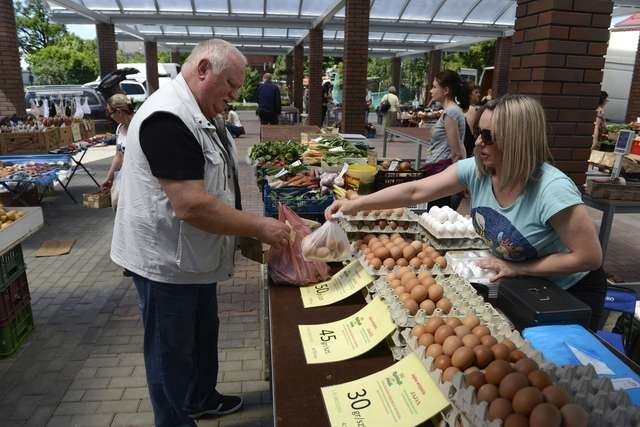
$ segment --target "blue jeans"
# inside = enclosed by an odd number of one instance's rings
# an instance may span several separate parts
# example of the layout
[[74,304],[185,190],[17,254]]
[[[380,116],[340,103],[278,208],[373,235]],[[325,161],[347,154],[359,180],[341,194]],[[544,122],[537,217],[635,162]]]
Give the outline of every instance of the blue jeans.
[[157,427],[196,427],[195,422],[187,415],[203,408],[216,407],[221,395],[215,390],[218,370],[218,353],[217,348],[219,323],[217,312],[216,284],[197,285],[169,284],[155,282],[134,274],[133,279],[140,299],[139,304],[142,310],[144,329],[144,356],[148,387]]

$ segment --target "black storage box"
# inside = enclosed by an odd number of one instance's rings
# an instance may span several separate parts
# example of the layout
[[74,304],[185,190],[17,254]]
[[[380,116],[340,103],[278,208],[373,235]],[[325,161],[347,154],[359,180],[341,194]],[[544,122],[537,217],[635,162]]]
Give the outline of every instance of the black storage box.
[[531,277],[519,277],[515,278],[502,279],[499,284],[497,306],[513,323],[515,327],[519,330],[532,326],[559,324],[579,324],[588,329],[591,315],[591,308],[583,302],[548,280]]

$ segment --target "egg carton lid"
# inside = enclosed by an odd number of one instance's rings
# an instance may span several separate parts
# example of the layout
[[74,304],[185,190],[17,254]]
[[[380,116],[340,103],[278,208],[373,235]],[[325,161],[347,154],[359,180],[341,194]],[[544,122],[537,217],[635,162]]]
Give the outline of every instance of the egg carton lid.
[[339,218],[344,219],[348,221],[365,220],[376,220],[383,219],[387,220],[406,221],[416,221],[420,218],[416,214],[407,208],[403,208],[403,211],[401,215],[396,214],[386,215],[374,214],[368,213],[364,216],[363,212],[359,212],[355,215],[347,215],[340,212],[333,215]]
[[435,248],[438,250],[461,250],[484,249],[488,248],[487,244],[480,238],[473,239],[463,238],[459,238],[439,239],[434,236],[425,228],[421,222],[417,222],[421,227],[421,236],[431,244]]
[[[490,293],[494,292],[497,297],[498,284],[492,284],[489,278],[494,272],[488,269],[483,269],[472,264],[476,261],[490,258],[492,256],[488,250],[467,250],[465,251],[450,251],[445,254],[445,258],[452,271],[470,281],[470,282],[482,284],[488,286]],[[461,273],[461,267],[470,269],[469,274],[465,275]]]
[[360,227],[354,224],[354,221],[340,220],[340,225],[346,232],[351,233],[359,232],[366,233],[378,233],[383,234],[400,233],[398,234],[404,233],[413,234],[415,235],[420,233],[420,229],[418,224],[414,221],[407,221],[402,224],[408,224],[406,228],[399,226],[395,229],[392,229],[388,224],[385,228],[381,228],[377,225],[372,228]]

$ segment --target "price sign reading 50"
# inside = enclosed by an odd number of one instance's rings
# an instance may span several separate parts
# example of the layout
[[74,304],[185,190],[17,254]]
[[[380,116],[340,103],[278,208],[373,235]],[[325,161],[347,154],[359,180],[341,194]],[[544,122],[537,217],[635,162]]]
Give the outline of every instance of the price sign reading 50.
[[361,410],[365,409],[371,405],[371,401],[365,397],[367,393],[365,389],[361,389],[361,391],[357,392],[351,392],[347,393],[347,397],[352,401],[350,405],[353,410]]
[[329,284],[327,283],[322,283],[320,284],[314,286],[314,287],[316,290],[316,294],[319,295],[329,291]]

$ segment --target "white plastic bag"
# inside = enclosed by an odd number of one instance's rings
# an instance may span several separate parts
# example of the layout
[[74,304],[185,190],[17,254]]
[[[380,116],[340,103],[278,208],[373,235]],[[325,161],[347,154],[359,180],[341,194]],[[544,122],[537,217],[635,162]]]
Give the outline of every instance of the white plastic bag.
[[351,256],[351,252],[348,237],[345,231],[336,223],[331,221],[327,221],[319,228],[304,238],[301,245],[303,256],[306,260],[328,262],[348,260]]

